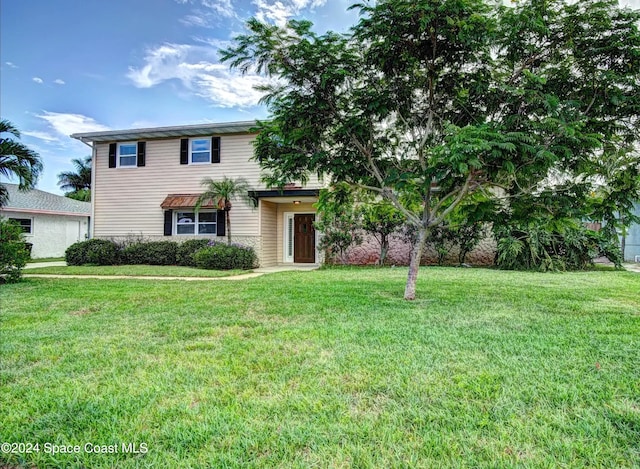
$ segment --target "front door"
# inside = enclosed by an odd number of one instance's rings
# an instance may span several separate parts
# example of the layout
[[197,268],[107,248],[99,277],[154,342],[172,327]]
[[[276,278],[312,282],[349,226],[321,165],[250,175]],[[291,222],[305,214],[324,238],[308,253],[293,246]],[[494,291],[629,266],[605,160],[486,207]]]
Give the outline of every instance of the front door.
[[315,263],[315,230],[313,224],[316,216],[312,214],[294,214],[294,263]]

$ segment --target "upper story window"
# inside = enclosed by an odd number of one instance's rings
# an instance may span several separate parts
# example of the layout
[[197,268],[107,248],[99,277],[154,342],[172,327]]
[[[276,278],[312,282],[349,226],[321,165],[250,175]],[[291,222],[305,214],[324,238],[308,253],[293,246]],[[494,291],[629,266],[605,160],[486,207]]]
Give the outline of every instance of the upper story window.
[[221,137],[194,137],[181,139],[180,146],[180,164],[186,165],[191,164],[199,164],[220,163],[220,149]]
[[109,144],[109,157],[108,164],[109,168],[141,167],[145,165],[146,142],[123,142],[121,143],[113,143]]
[[210,163],[211,159],[211,139],[207,138],[208,139],[190,139],[190,163]]
[[118,167],[137,166],[137,143],[123,143],[118,145]]

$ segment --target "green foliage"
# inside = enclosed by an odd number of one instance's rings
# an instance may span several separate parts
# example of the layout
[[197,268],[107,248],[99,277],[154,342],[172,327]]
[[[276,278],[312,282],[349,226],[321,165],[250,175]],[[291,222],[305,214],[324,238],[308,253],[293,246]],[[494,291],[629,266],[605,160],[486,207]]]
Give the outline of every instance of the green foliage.
[[205,190],[199,197],[196,203],[195,210],[197,213],[203,206],[213,206],[224,211],[226,219],[226,231],[227,241],[230,245],[232,239],[231,232],[230,212],[232,207],[232,200],[239,198],[248,204],[253,207],[253,203],[248,195],[249,185],[247,181],[243,178],[232,179],[224,176],[222,180],[216,181],[208,177],[204,178],[201,183],[205,188]]
[[592,265],[592,259],[601,256],[606,256],[620,268],[622,259],[620,249],[616,241],[612,242],[605,232],[598,232],[588,229],[578,220],[567,219],[546,224],[542,224],[532,221],[525,223],[516,223],[512,221],[509,225],[499,225],[493,226],[497,241],[496,265],[502,269],[521,270],[559,271],[584,269]]
[[379,264],[384,266],[389,247],[389,236],[395,232],[399,231],[405,221],[404,216],[388,201],[383,200],[376,202],[366,203],[361,207],[362,225],[362,229],[376,238],[380,246]]
[[201,249],[208,246],[209,240],[207,239],[190,239],[179,244],[177,248],[176,255],[176,261],[178,265],[185,266],[195,267],[195,263],[193,257],[194,254]]
[[199,250],[193,255],[193,259],[197,267],[202,269],[225,270],[235,269],[248,270],[257,266],[257,256],[252,248],[235,244],[215,243],[211,243],[209,246]]
[[[19,140],[21,133],[10,121],[3,119],[0,122],[0,176],[6,179],[10,179],[13,176],[17,177],[20,190],[28,190],[35,187],[39,176],[43,167],[40,156],[35,151],[31,150],[23,144],[12,138],[3,136],[2,134],[9,134]],[[0,183],[0,207],[4,206],[8,201],[8,192],[4,186]]]
[[356,198],[355,193],[348,184],[341,183],[320,191],[319,199],[316,205],[318,216],[315,223],[315,228],[322,233],[319,244],[319,248],[325,250],[325,262],[329,264],[339,262],[344,264],[348,263],[347,252],[350,247],[360,244],[362,240],[360,233],[361,224],[360,213],[356,208]]
[[21,277],[23,269],[30,257],[29,251],[27,248],[23,232],[20,226],[15,222],[0,217],[0,283],[4,282],[11,283],[19,281]]
[[[383,0],[356,5],[361,19],[347,34],[315,33],[309,21],[290,21],[285,29],[252,19],[247,22],[249,33],[237,37],[233,46],[222,52],[222,59],[243,72],[254,71],[279,78],[262,88],[271,118],[259,124],[254,148],[268,183],[279,187],[292,180],[305,181],[310,174],[328,175],[332,180],[370,189],[391,202],[417,233],[404,297],[413,298],[419,258],[429,230],[442,224],[450,213],[471,194],[491,195],[496,187],[502,188],[507,206],[523,198],[542,206],[541,193],[564,181],[563,203],[578,213],[574,218],[589,218],[596,213],[614,229],[621,219],[629,220],[628,203],[640,197],[640,178],[624,177],[625,165],[637,174],[637,158],[626,158],[638,141],[640,98],[640,11],[620,8],[615,0],[551,1],[525,0],[505,5],[487,0]],[[589,204],[586,197],[601,185],[614,203]],[[623,216],[615,216],[619,206]]]
[[72,199],[86,202],[90,202],[91,200],[91,190],[89,189],[81,189],[81,190],[69,192],[65,193],[65,197],[71,198]]
[[70,246],[65,252],[65,260],[68,265],[83,265],[87,264],[104,265],[114,265],[120,263],[120,250],[118,245],[112,241],[99,239],[91,239],[86,241],[76,243]]
[[92,172],[92,156],[87,156],[82,159],[72,159],[71,161],[74,166],[75,171],[62,172],[58,174],[58,184],[62,190],[69,191],[64,195],[77,200],[86,201],[90,201]]
[[438,265],[443,266],[446,257],[456,245],[456,237],[454,232],[450,229],[448,225],[443,224],[435,227],[430,230],[430,235],[427,240],[427,245],[431,246],[435,251]]
[[121,259],[122,263],[134,265],[137,264],[160,265],[175,265],[177,262],[177,254],[178,244],[173,241],[150,241],[145,242],[130,244],[121,251]]

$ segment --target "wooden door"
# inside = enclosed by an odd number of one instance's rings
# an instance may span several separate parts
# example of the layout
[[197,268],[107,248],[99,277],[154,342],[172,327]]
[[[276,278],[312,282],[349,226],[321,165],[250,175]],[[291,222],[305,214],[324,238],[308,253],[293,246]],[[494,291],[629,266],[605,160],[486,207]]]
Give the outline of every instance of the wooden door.
[[294,263],[315,263],[315,230],[313,224],[316,215],[310,214],[294,214]]

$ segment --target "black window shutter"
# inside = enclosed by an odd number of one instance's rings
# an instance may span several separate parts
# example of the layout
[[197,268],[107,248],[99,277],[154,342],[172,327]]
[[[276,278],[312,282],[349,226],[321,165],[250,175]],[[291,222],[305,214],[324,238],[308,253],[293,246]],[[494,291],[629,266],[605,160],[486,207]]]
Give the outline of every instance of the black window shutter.
[[220,163],[220,150],[221,144],[220,146],[221,141],[220,137],[212,137],[212,163]]
[[140,167],[144,167],[145,165],[146,142],[138,142],[137,147],[137,166]]
[[167,236],[171,236],[172,234],[172,229],[173,221],[172,210],[166,210],[164,213],[164,235]]
[[219,236],[225,236],[226,234],[226,214],[224,210],[218,210],[217,213],[217,220],[216,235]]
[[116,143],[113,143],[109,144],[109,156],[108,167],[111,168],[115,168],[116,166],[116,153],[117,145]]
[[180,154],[180,164],[188,164],[188,157],[189,139],[181,139]]

